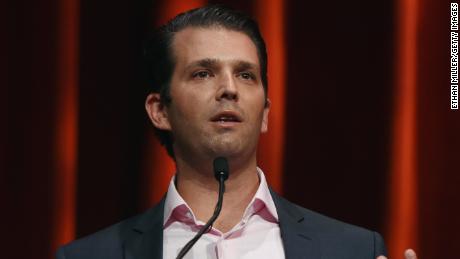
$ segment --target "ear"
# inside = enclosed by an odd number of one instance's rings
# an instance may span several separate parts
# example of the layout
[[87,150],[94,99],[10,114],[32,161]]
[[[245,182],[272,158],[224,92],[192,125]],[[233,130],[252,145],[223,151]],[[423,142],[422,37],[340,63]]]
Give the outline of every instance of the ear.
[[261,133],[264,133],[268,131],[268,116],[271,104],[271,102],[267,97],[263,113],[263,116],[261,129]]
[[158,93],[152,93],[148,95],[146,99],[145,106],[147,113],[151,121],[156,128],[163,130],[171,130],[171,127],[169,122],[167,113],[166,108],[161,102],[160,94]]

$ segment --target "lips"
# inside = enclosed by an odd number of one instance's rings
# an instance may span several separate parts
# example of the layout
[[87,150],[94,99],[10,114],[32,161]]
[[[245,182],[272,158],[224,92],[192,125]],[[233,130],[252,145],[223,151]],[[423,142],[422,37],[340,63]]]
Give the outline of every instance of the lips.
[[242,118],[241,117],[238,113],[231,111],[223,111],[225,112],[221,112],[213,116],[211,119],[212,122],[227,123],[238,123],[242,122]]

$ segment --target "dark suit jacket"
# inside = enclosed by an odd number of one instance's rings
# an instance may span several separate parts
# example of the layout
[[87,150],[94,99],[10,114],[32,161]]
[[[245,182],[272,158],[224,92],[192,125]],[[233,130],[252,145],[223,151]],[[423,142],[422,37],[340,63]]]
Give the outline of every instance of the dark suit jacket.
[[[272,191],[272,195],[279,217],[281,233],[286,259],[308,258],[313,259],[353,259],[374,259],[379,255],[386,255],[383,239],[378,233],[337,221],[293,204],[279,196]],[[163,215],[165,198],[160,203],[141,215],[128,219],[89,236],[75,241],[60,248],[57,253],[57,259],[161,259],[163,243]]]

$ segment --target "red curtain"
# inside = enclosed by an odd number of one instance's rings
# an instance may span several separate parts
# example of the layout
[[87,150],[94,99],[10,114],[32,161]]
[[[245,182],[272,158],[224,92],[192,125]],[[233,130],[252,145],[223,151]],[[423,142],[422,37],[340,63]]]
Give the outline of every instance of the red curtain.
[[258,160],[265,173],[267,176],[267,180],[277,192],[282,193],[283,186],[282,179],[284,148],[284,133],[285,93],[286,89],[285,76],[285,49],[284,44],[285,40],[284,29],[285,24],[284,17],[284,1],[280,0],[274,0],[272,1],[255,1],[254,12],[262,33],[265,37],[267,48],[268,56],[269,92],[268,96],[272,104],[270,109],[268,131],[261,136],[258,152]]
[[393,124],[393,133],[391,169],[388,190],[389,195],[388,204],[388,244],[391,258],[398,258],[409,246],[417,251],[418,245],[418,207],[417,190],[418,186],[417,149],[417,91],[417,37],[419,13],[419,0],[401,0],[396,5],[396,33],[395,72]]
[[416,105],[417,111],[417,160],[418,186],[417,190],[418,208],[418,247],[423,257],[430,258],[455,257],[457,245],[460,241],[459,237],[454,234],[460,229],[460,224],[455,215],[459,213],[460,196],[457,191],[460,184],[460,177],[458,165],[460,154],[458,147],[460,146],[460,113],[456,110],[450,110],[450,1],[436,1],[420,0],[418,9],[417,60],[417,88],[416,96],[418,100]]
[[55,106],[56,112],[54,142],[54,150],[53,154],[54,160],[54,195],[52,235],[51,251],[55,250],[60,244],[68,242],[75,238],[76,208],[76,191],[77,181],[76,181],[78,137],[78,52],[79,18],[79,0],[67,0],[59,2],[58,11],[57,45],[55,58],[57,59],[56,88],[56,92],[57,98]]
[[453,171],[458,171],[456,163],[460,153],[454,147],[459,145],[460,139],[457,134],[460,129],[460,118],[457,110],[450,110],[450,94],[449,59],[450,2],[446,1],[439,2],[418,0],[401,0],[396,4],[396,41],[395,64],[396,72],[394,92],[392,167],[388,189],[387,237],[391,258],[397,258],[407,246],[415,248],[423,258],[440,258],[453,256],[459,238],[448,234],[460,230],[460,225],[451,215],[458,212],[459,195],[455,193],[460,181],[460,177]]

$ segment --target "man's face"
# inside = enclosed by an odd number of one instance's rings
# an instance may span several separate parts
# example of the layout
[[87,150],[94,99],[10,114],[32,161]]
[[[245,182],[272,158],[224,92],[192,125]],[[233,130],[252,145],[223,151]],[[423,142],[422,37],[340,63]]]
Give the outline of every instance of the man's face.
[[201,28],[189,27],[175,34],[172,44],[175,66],[170,85],[170,93],[172,101],[163,111],[164,117],[163,124],[158,128],[171,130],[174,140],[174,150],[176,157],[180,156],[184,157],[198,155],[209,157],[221,156],[234,157],[244,156],[249,157],[255,154],[260,133],[267,131],[267,119],[269,107],[265,105],[265,96],[260,74],[260,66],[256,47],[249,37],[243,33],[220,28]]

